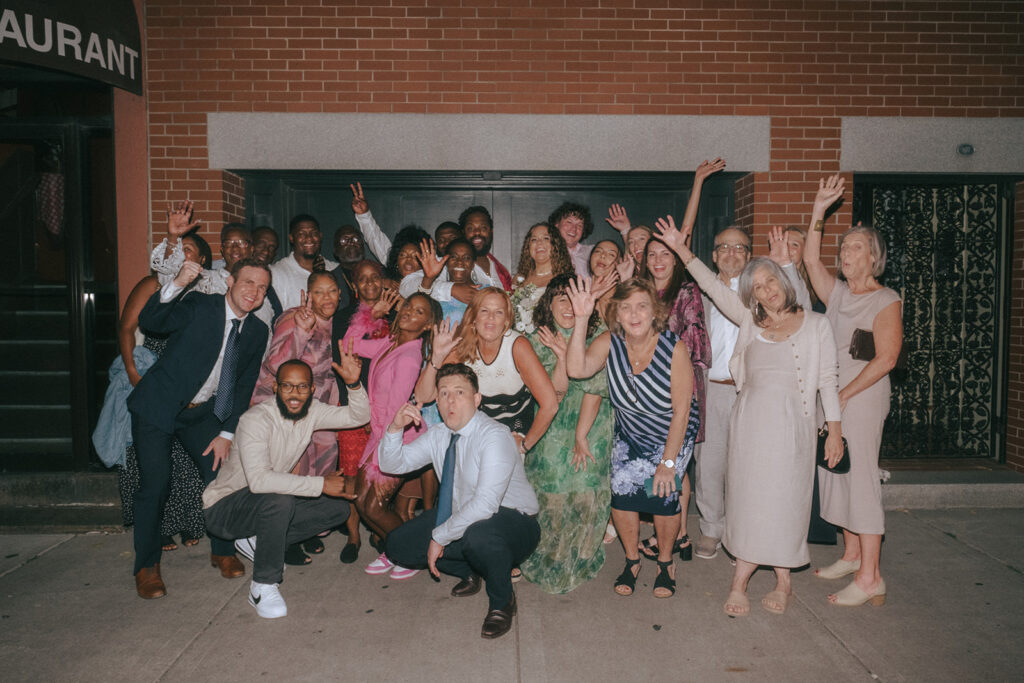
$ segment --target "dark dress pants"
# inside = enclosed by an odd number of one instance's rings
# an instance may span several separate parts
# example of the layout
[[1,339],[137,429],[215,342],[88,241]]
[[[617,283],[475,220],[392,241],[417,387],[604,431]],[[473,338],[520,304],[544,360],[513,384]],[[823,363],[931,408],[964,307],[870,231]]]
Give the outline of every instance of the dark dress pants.
[[[160,518],[170,491],[171,463],[171,448],[173,439],[177,437],[198,468],[205,484],[209,484],[217,475],[213,468],[214,454],[202,455],[211,442],[222,430],[222,424],[213,413],[213,400],[194,408],[183,410],[175,419],[174,433],[167,433],[137,414],[132,413],[132,432],[139,468],[140,484],[134,500],[134,538],[135,560],[133,574],[143,568],[152,566],[161,561],[161,538],[159,532]],[[216,555],[235,555],[233,542],[210,534],[212,553]]]
[[208,531],[224,538],[243,538],[256,535],[256,545],[253,564],[253,580],[260,583],[277,584],[282,582],[285,552],[288,545],[307,539],[323,531],[343,524],[350,515],[350,504],[342,499],[325,496],[306,498],[274,493],[254,494],[247,487],[228,495],[203,511]]
[[[436,565],[439,571],[462,579],[474,572],[485,580],[490,609],[502,609],[512,598],[511,570],[532,554],[539,541],[540,529],[535,517],[510,508],[501,507],[492,517],[470,524],[462,538],[448,544]],[[427,552],[436,522],[436,509],[432,509],[405,523],[388,534],[386,541],[386,554],[393,563],[410,568],[426,568]]]

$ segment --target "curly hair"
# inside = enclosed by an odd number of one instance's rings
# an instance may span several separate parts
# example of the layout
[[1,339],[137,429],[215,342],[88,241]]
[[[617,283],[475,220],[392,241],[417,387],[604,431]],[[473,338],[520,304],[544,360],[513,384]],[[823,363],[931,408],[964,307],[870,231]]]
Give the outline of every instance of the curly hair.
[[388,254],[385,270],[386,276],[400,282],[401,278],[397,270],[397,266],[398,256],[402,248],[409,244],[414,244],[418,248],[421,241],[425,239],[430,240],[430,235],[418,225],[411,224],[402,228],[395,236]]
[[511,301],[507,292],[500,288],[491,286],[478,290],[467,307],[455,336],[462,339],[453,350],[454,356],[458,362],[466,363],[476,360],[479,356],[477,344],[476,319],[483,302],[487,296],[494,295],[501,297],[504,305],[506,316],[504,334],[511,329],[514,319]]
[[539,227],[543,227],[547,230],[551,244],[551,257],[552,273],[557,276],[563,274],[574,274],[575,272],[567,247],[561,233],[546,222],[538,222],[529,229],[524,239],[521,251],[518,268],[514,282],[523,282],[535,269],[536,265],[530,253],[530,242],[533,231]]
[[594,226],[589,207],[575,202],[565,202],[552,212],[548,219],[548,223],[552,226],[556,226],[565,218],[571,216],[575,216],[579,218],[583,221],[583,233],[581,239],[585,239],[593,233]]
[[[564,274],[554,277],[550,282],[534,308],[533,322],[536,329],[546,327],[553,332],[557,333],[558,327],[554,320],[554,316],[551,310],[551,305],[555,298],[567,293],[569,283],[574,279],[573,275]],[[592,313],[588,322],[587,335],[588,339],[593,336],[602,323],[596,309]]]
[[474,205],[467,208],[460,213],[458,220],[458,227],[464,234],[467,220],[469,216],[475,214],[481,214],[485,216],[493,231],[493,219],[488,209],[481,205]]
[[[418,292],[410,296],[403,305],[409,305],[412,300],[419,297],[427,301],[430,313],[430,319],[424,331],[420,334],[418,338],[423,340],[422,349],[422,357],[425,362],[430,356],[432,351],[433,335],[433,329],[443,318],[443,312],[439,302],[428,296],[422,293]],[[396,337],[399,332],[398,324],[400,316],[395,315],[390,327],[390,337]]]
[[608,304],[606,315],[609,331],[620,337],[624,336],[622,327],[618,321],[618,306],[633,294],[639,292],[647,293],[652,303],[653,311],[652,329],[658,334],[667,328],[667,311],[664,302],[659,299],[653,284],[648,280],[637,278],[633,278],[621,283],[617,286]]

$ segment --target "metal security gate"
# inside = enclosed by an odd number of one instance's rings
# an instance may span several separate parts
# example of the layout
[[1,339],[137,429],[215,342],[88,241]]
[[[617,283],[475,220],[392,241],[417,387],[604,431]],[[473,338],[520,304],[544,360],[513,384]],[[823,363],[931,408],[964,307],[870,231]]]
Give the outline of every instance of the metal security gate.
[[1004,454],[1007,350],[1009,259],[1012,245],[1013,185],[1005,179],[945,178],[929,182],[859,177],[855,178],[854,219],[874,226],[884,235],[888,248],[888,265],[882,281],[903,296],[904,340],[908,361],[906,369],[894,371],[892,404],[884,435],[881,458],[1002,458]]

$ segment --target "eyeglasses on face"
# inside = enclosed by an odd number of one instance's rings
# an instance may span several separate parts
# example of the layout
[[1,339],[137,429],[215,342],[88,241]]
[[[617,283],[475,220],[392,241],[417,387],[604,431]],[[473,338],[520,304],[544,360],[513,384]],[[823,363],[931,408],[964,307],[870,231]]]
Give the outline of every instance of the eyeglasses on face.
[[222,242],[223,246],[228,247],[243,247],[247,246],[251,244],[249,240],[239,239],[234,239]]
[[306,383],[294,384],[286,382],[279,382],[278,385],[279,390],[283,393],[290,393],[294,391],[301,393],[306,393],[310,391],[311,385],[310,383]]
[[714,247],[714,251],[721,253],[727,253],[730,251],[737,254],[746,252],[750,250],[750,246],[743,244],[719,244]]

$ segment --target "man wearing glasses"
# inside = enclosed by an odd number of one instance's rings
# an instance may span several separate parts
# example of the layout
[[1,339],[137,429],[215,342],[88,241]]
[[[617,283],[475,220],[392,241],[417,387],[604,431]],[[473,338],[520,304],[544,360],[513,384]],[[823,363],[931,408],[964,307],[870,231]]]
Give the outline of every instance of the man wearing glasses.
[[[705,294],[703,299],[710,337],[712,353],[712,365],[708,372],[708,385],[706,398],[705,441],[697,446],[695,454],[695,493],[700,519],[701,539],[696,543],[695,554],[705,560],[715,557],[720,547],[725,525],[725,480],[728,445],[729,417],[736,398],[735,384],[728,367],[737,339],[739,328],[723,315]],[[729,227],[718,233],[715,238],[712,259],[717,268],[719,279],[734,291],[738,289],[739,276],[751,257],[751,239],[741,228]]]

